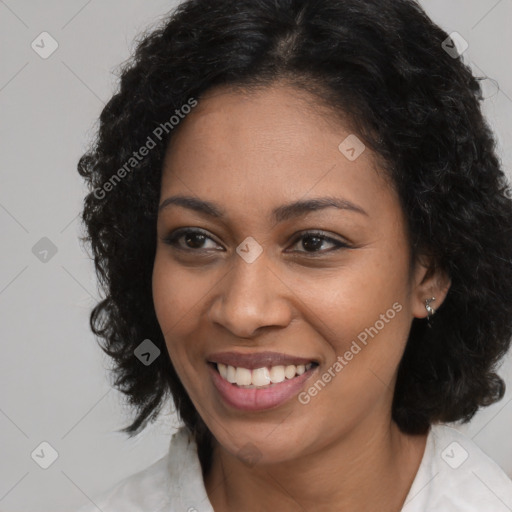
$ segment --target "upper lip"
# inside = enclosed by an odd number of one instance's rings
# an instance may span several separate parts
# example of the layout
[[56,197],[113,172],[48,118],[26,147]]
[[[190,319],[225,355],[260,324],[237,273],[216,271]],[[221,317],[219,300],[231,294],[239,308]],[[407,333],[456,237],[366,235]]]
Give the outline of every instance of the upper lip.
[[309,358],[299,357],[287,354],[267,351],[267,352],[240,353],[238,352],[220,352],[212,354],[206,359],[213,363],[220,363],[231,366],[252,369],[282,365],[305,365],[312,362],[316,363],[315,359]]

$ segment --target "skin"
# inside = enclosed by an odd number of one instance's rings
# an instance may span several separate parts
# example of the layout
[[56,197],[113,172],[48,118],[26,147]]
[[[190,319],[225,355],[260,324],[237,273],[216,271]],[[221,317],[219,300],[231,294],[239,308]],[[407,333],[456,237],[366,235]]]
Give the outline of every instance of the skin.
[[[174,366],[191,399],[216,440],[211,470],[204,477],[207,494],[216,512],[281,510],[399,512],[413,481],[424,452],[426,436],[403,435],[391,418],[391,405],[398,366],[413,319],[426,317],[425,299],[435,295],[434,308],[441,306],[450,284],[446,276],[437,273],[425,279],[428,262],[411,262],[403,212],[396,194],[368,148],[354,161],[349,161],[337,147],[351,132],[349,127],[317,104],[314,97],[280,82],[251,94],[220,87],[207,92],[174,133],[164,161],[160,201],[178,193],[218,203],[227,215],[221,220],[172,204],[159,212],[157,230],[158,239],[153,276],[154,307]],[[348,350],[358,334],[374,324],[396,302],[403,307],[306,406],[294,398],[271,410],[244,413],[225,404],[212,383],[206,362],[207,355],[219,351],[276,351],[316,360],[320,365],[302,389],[306,390]],[[293,201],[325,196],[346,199],[367,213],[328,207],[277,223],[269,215],[274,208]],[[174,248],[163,240],[171,233],[180,227],[201,228],[211,239],[181,237]],[[235,250],[250,235],[264,250],[254,262],[248,264]],[[335,243],[299,236],[309,230],[320,230],[323,235],[350,245],[334,251]],[[256,449],[256,458],[249,462],[244,455],[250,442]]]

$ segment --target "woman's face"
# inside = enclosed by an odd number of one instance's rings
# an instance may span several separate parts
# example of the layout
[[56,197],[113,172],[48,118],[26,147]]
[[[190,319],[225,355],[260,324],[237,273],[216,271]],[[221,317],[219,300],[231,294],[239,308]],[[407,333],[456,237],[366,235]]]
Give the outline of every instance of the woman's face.
[[[327,447],[355,430],[371,432],[389,423],[395,378],[413,318],[426,316],[423,300],[431,295],[422,279],[426,268],[418,266],[411,275],[405,223],[397,195],[374,166],[370,149],[363,150],[349,130],[316,106],[312,97],[282,84],[248,95],[223,89],[207,94],[181,124],[170,145],[164,164],[160,204],[174,196],[192,196],[198,208],[170,201],[159,211],[157,250],[152,281],[156,313],[173,365],[197,410],[222,447],[235,456],[269,463],[296,459]],[[338,202],[338,207],[309,203],[325,198]],[[172,245],[163,240],[182,228],[195,231],[178,233]],[[219,215],[205,207],[211,203]]]

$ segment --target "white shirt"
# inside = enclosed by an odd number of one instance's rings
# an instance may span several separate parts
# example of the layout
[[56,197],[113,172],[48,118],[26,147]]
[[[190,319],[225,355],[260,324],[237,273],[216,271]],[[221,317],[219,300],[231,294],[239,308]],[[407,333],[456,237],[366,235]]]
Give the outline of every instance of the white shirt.
[[[446,425],[434,425],[430,430],[422,460],[401,512],[512,512],[512,482],[500,467],[487,456],[465,435]],[[172,436],[168,453],[149,467],[122,480],[109,490],[101,494],[77,511],[80,512],[214,512],[205,489],[196,444],[184,426]]]

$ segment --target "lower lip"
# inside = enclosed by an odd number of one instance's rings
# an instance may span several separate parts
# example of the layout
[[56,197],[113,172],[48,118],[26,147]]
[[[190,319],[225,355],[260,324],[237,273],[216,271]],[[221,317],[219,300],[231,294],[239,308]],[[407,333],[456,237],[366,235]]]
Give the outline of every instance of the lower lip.
[[256,411],[274,408],[281,405],[295,395],[299,393],[305,382],[316,370],[319,366],[314,366],[303,374],[292,379],[287,379],[283,382],[274,384],[266,388],[242,388],[225,380],[211,364],[208,364],[209,369],[214,385],[226,403],[238,409],[248,411]]

